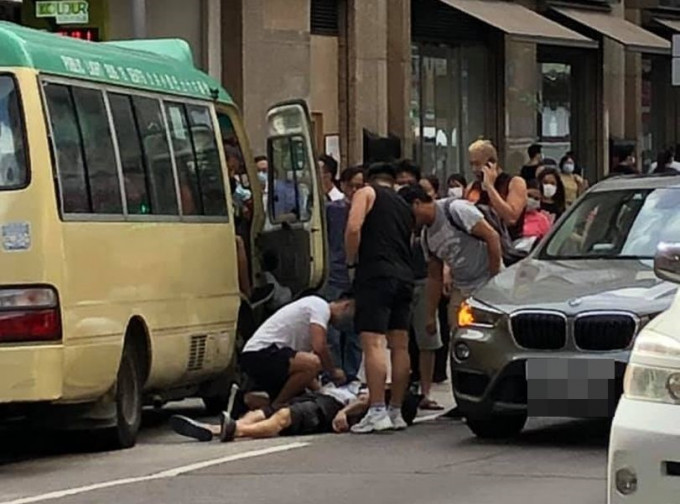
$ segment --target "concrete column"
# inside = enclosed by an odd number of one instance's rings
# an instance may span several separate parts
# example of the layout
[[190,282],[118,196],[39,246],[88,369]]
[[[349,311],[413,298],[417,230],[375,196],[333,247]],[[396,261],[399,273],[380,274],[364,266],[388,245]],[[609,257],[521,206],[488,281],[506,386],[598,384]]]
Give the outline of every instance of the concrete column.
[[222,78],[222,84],[230,94],[235,102],[239,107],[243,107],[243,17],[243,0],[223,0],[221,7],[221,20],[222,62],[221,66]]
[[609,164],[609,138],[625,139],[625,53],[622,45],[605,37],[602,44],[603,58],[603,134],[602,138],[604,143],[602,147],[604,149],[603,166],[606,170],[602,175],[608,174]]
[[265,119],[267,109],[276,102],[297,98],[310,99],[310,0],[241,0],[242,28],[242,106],[247,130],[253,151],[257,153],[264,151],[266,143],[266,128]]
[[208,73],[220,82],[222,73],[222,42],[221,35],[222,31],[221,20],[221,0],[207,0],[207,4],[203,21],[204,26],[207,26],[207,42],[205,45],[207,53],[207,63]]
[[147,13],[146,12],[146,0],[131,0],[133,33],[133,38],[139,39],[146,38],[147,31],[146,26]]
[[499,154],[504,167],[508,172],[515,173],[526,161],[526,152],[529,145],[536,141],[537,134],[536,127],[536,121],[538,110],[539,75],[537,66],[536,45],[532,43],[514,41],[506,35],[505,40],[505,52],[504,135],[503,141],[504,151]]
[[402,139],[402,149],[404,157],[410,158],[412,153],[413,135],[410,118],[411,94],[411,0],[388,0],[387,5],[388,10],[387,27],[388,87],[388,132]]
[[[642,57],[640,53],[636,52],[626,51],[625,56],[625,138],[636,141],[636,157],[638,164],[641,168],[642,134]],[[642,18],[640,9],[625,9],[625,16],[627,20],[639,26]]]
[[350,165],[363,161],[363,141],[362,130],[366,128],[383,137],[388,134],[387,34],[387,0],[347,0],[347,56],[348,70],[347,74],[348,96],[346,112],[347,116],[347,127],[348,161]]

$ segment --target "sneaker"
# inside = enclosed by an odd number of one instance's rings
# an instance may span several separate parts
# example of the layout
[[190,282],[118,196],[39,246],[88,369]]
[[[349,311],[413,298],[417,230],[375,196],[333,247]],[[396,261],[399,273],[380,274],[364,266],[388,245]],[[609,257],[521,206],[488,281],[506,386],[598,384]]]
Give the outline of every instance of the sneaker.
[[393,425],[393,430],[398,430],[396,431],[405,430],[408,426],[407,422],[404,419],[400,408],[391,408],[391,406],[388,410],[388,414],[391,421]]
[[386,410],[377,411],[369,410],[362,420],[351,428],[351,432],[357,434],[364,434],[392,430],[394,427]]
[[175,415],[170,418],[169,422],[172,429],[178,434],[195,439],[202,442],[207,442],[213,440],[213,435],[210,429],[203,424],[185,416]]
[[230,442],[234,440],[236,432],[236,422],[232,418],[227,412],[222,412],[220,415],[220,425],[221,423],[220,440],[222,442]]

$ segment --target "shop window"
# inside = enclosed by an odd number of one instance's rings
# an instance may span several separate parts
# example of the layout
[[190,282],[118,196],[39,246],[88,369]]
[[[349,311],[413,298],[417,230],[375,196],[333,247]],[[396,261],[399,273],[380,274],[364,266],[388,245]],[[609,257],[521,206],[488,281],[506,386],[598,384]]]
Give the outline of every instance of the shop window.
[[148,169],[149,189],[152,210],[154,214],[165,215],[178,215],[178,203],[171,157],[167,139],[165,126],[159,100],[141,97],[133,97],[133,105],[138,128],[141,136],[145,163]]
[[572,149],[571,140],[571,115],[572,103],[571,98],[572,94],[571,85],[571,65],[562,63],[541,63],[538,65],[540,82],[537,119],[538,138],[543,147],[543,156],[547,158],[559,159]]
[[130,96],[110,93],[108,96],[121,160],[128,214],[139,215],[149,214],[153,211],[149,197],[148,178],[146,170],[140,137],[135,120]]

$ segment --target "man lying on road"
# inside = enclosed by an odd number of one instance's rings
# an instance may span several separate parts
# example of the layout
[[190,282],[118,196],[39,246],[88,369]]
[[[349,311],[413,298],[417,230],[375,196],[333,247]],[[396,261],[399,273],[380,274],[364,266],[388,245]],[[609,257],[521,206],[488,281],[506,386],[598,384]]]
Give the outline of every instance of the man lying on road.
[[[269,407],[247,413],[242,419],[235,421],[225,412],[221,414],[220,424],[201,423],[185,416],[173,416],[170,420],[170,425],[176,433],[202,441],[211,441],[216,435],[223,442],[228,442],[238,438],[268,438],[280,435],[302,435],[328,433],[334,432],[339,433],[346,432],[365,415],[369,405],[368,392],[356,381],[338,388],[331,384],[327,385],[315,392],[308,392],[290,401],[289,405],[278,409]],[[401,413],[408,423],[412,422],[416,415],[420,397],[414,397],[406,400]]]
[[352,324],[354,309],[354,301],[346,297],[330,303],[317,296],[307,296],[285,306],[264,322],[247,342],[240,357],[240,363],[243,370],[253,383],[253,391],[261,391],[266,393],[271,404],[275,408],[282,406],[308,388],[313,388],[320,373],[325,370],[336,384],[343,384],[347,380],[342,369],[335,367],[327,342],[327,331],[329,323],[342,330],[345,325]]

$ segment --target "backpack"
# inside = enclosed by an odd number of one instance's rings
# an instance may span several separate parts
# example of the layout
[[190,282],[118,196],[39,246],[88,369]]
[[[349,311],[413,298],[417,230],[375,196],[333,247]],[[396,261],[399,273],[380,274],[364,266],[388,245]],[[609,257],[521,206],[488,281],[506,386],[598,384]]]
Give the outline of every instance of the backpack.
[[[489,206],[477,203],[476,208],[483,214],[484,218],[499,235],[501,244],[503,264],[506,268],[515,264],[528,256],[526,251],[517,249],[514,245],[506,226],[495,211]],[[444,208],[447,219],[452,226],[461,231],[481,241],[481,239],[471,234],[460,224],[455,219],[450,209],[450,201],[447,201]]]

